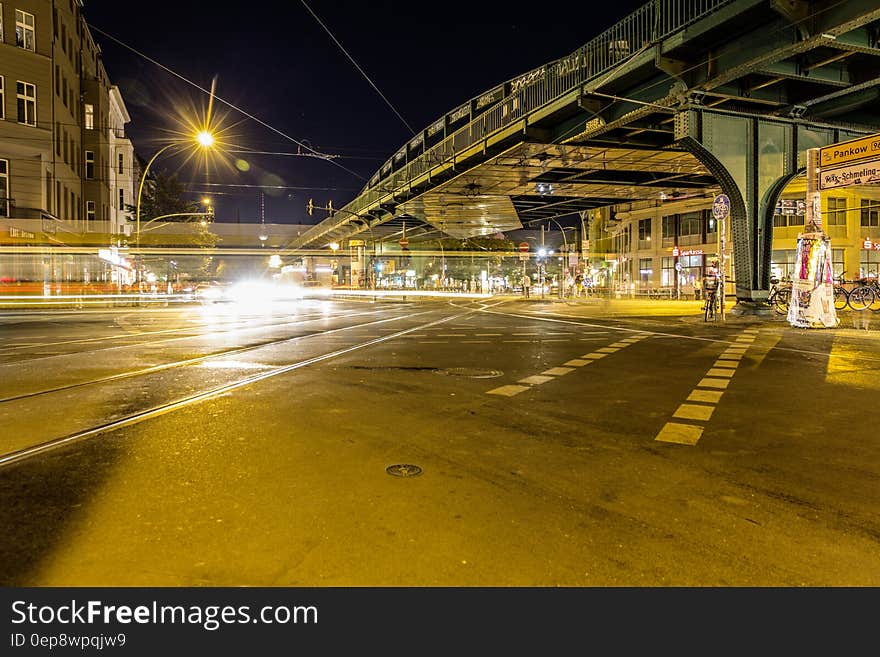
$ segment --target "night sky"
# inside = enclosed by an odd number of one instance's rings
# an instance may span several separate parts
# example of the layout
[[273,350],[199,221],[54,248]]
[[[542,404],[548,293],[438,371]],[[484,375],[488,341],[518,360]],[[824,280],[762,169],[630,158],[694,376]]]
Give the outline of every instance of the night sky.
[[[177,77],[209,90],[216,79],[213,116],[222,120],[223,155],[204,165],[165,153],[152,166],[176,172],[195,196],[208,192],[214,197],[218,221],[260,222],[260,192],[264,191],[266,223],[317,223],[327,213],[306,214],[307,200],[341,207],[353,198],[375,171],[413,135],[449,111],[493,86],[572,52],[642,4],[634,1],[529,3],[529,11],[522,11],[522,3],[448,0],[437,3],[360,0],[308,0],[307,5],[387,99],[387,104],[301,1],[237,3],[231,5],[155,0],[138,9],[137,20],[117,2],[86,0],[83,13],[103,51],[105,66],[112,82],[120,87],[132,120],[127,129],[140,157],[146,159],[183,129],[182,118],[206,115],[209,95]],[[309,151],[300,145],[338,157],[328,160],[284,154]]]

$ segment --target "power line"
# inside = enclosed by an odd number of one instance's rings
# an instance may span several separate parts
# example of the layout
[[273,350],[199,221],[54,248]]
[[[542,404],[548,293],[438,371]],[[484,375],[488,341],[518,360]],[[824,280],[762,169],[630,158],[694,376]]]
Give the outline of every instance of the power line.
[[416,132],[408,123],[363,70],[341,44],[327,27],[314,12],[304,0],[301,0],[302,3],[309,12],[328,34],[347,57],[368,82],[403,123],[412,134],[416,134]]
[[[138,55],[188,84],[205,93],[236,111],[303,148],[307,149],[318,155],[318,152],[300,141],[290,136],[258,118],[239,107],[190,80],[118,39],[89,23],[88,26],[103,35],[125,48]],[[330,162],[358,178],[362,180],[367,180],[363,176],[330,159]]]

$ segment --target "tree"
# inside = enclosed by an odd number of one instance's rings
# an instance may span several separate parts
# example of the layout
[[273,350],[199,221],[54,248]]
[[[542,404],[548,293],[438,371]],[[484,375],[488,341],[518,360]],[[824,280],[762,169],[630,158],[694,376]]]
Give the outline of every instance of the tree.
[[[140,219],[142,223],[151,220],[156,217],[168,215],[185,215],[185,213],[201,213],[198,202],[184,198],[186,191],[183,185],[177,178],[176,174],[169,174],[163,171],[159,171],[154,175],[152,171],[144,183],[141,195],[140,212]],[[198,220],[199,216],[174,216],[166,218],[168,222],[176,221],[183,222]],[[137,204],[126,207],[135,220],[137,219]]]

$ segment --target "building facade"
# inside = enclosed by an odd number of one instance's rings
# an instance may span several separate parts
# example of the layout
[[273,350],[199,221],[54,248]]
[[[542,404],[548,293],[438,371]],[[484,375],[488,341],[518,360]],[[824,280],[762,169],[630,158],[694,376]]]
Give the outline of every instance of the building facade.
[[[110,83],[102,62],[100,49],[93,39],[83,17],[81,0],[3,0],[0,4],[0,245],[71,244],[83,233],[110,229],[104,242],[115,243],[126,234],[125,205],[131,203],[133,148],[123,129],[129,118],[119,90]],[[52,281],[88,277],[74,260],[34,256],[35,260],[1,258],[0,278]]]
[[[637,294],[658,293],[664,296],[687,297],[696,294],[707,268],[719,258],[719,235],[711,207],[716,190],[703,196],[689,199],[625,204],[596,211],[591,232],[590,267],[600,286]],[[834,276],[849,280],[877,276],[880,271],[880,185],[862,185],[821,192],[822,227],[831,239]],[[797,237],[805,231],[806,211],[806,187],[804,178],[800,177],[787,186],[777,204],[773,220],[771,275],[781,278],[791,277],[795,267]],[[733,233],[729,220],[727,224],[726,277],[729,295],[735,293],[734,285],[736,264],[733,255]]]
[[15,0],[0,3],[0,190],[0,220],[29,219],[46,221],[46,232],[58,231],[89,232],[91,222],[109,221],[114,227],[114,233],[125,233],[124,206],[131,203],[133,183],[132,174],[133,146],[125,136],[125,125],[130,119],[119,90],[109,82],[101,57],[100,48],[92,38],[81,12],[82,4],[79,0]]

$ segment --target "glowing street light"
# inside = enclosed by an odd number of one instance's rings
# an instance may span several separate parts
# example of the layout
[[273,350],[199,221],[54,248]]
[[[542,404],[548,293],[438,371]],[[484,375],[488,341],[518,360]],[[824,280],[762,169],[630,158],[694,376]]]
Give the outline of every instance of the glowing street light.
[[[142,195],[144,185],[150,168],[154,161],[164,152],[174,146],[188,145],[188,142],[173,141],[157,151],[148,162],[143,171],[139,185],[136,208],[136,233],[135,244],[138,249],[140,245],[140,218]],[[214,144],[214,138],[212,134],[205,129],[195,135],[194,142],[203,148],[211,148]]]

